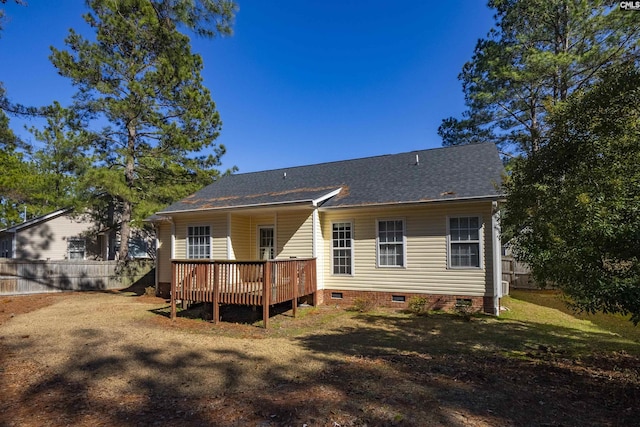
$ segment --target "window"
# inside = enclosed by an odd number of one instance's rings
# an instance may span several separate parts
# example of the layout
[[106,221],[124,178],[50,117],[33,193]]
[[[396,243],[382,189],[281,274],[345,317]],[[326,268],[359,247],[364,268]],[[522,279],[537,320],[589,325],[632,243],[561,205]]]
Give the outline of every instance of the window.
[[449,218],[449,265],[453,268],[477,268],[481,267],[480,232],[481,221],[479,217],[456,217],[454,218]]
[[405,263],[404,244],[404,220],[378,220],[378,267],[404,267]]
[[189,226],[187,236],[187,258],[192,259],[206,259],[210,258],[211,251],[210,232],[210,226]]
[[332,254],[333,274],[344,275],[351,275],[353,271],[352,268],[352,257],[353,253],[352,248],[352,224],[349,222],[332,223]]
[[136,236],[130,238],[128,243],[129,251],[129,257],[133,259],[149,258],[148,245],[148,241],[143,238],[144,237]]
[[0,241],[0,258],[11,258],[11,253],[12,239],[5,239]]
[[86,242],[84,238],[68,238],[68,259],[73,260],[81,260],[85,259]]

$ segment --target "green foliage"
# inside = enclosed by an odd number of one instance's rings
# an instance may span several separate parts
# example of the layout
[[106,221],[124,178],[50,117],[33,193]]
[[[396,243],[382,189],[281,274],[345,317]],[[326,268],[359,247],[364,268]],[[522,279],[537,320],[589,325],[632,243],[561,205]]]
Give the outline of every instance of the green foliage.
[[221,128],[220,117],[200,74],[203,65],[201,57],[191,52],[189,38],[177,29],[185,27],[205,36],[227,32],[234,7],[229,1],[128,0],[124,1],[94,0],[87,2],[92,10],[84,19],[96,32],[95,41],[90,41],[71,29],[66,41],[68,51],[52,49],[51,60],[63,76],[70,78],[78,90],[74,107],[75,114],[86,118],[88,126],[108,123],[105,127],[88,135],[87,152],[95,158],[95,165],[86,172],[88,191],[99,196],[94,199],[94,212],[104,212],[105,203],[117,208],[109,226],[117,225],[121,227],[120,259],[126,258],[128,249],[127,243],[132,223],[137,223],[168,204],[189,194],[218,177],[217,167],[226,148],[214,143]]
[[472,301],[467,299],[459,299],[456,303],[455,308],[455,312],[460,316],[466,321],[471,321],[473,315],[477,310],[473,308]]
[[505,155],[523,154],[528,155],[546,143],[549,128],[546,118],[548,110],[575,91],[588,87],[595,81],[600,73],[609,66],[638,57],[640,42],[640,14],[621,11],[608,0],[575,1],[563,0],[491,0],[488,5],[496,10],[496,23],[485,39],[478,40],[472,60],[465,64],[459,78],[462,82],[467,108],[461,119],[446,118],[437,132],[443,139],[443,145],[454,145],[490,141],[496,142]]
[[408,307],[410,312],[416,315],[423,316],[427,316],[430,308],[429,301],[428,297],[421,297],[415,296],[410,298],[408,302]]
[[508,196],[503,224],[507,232],[515,236],[515,255],[529,264],[538,283],[552,282],[567,294],[575,308],[592,313],[597,312],[631,314],[631,320],[637,324],[640,320],[640,111],[640,71],[631,63],[610,68],[592,89],[576,93],[554,109],[549,120],[549,143],[527,159],[520,159],[514,169],[512,179],[507,186]]
[[87,150],[87,133],[82,130],[82,122],[73,110],[63,108],[57,101],[45,111],[47,123],[42,130],[33,127],[29,129],[37,141],[42,142],[42,148],[35,151],[32,157],[32,166],[38,173],[34,175],[29,192],[29,203],[34,206],[34,214],[44,214],[60,208],[69,207],[81,207],[84,199],[82,178],[90,168],[92,159]]

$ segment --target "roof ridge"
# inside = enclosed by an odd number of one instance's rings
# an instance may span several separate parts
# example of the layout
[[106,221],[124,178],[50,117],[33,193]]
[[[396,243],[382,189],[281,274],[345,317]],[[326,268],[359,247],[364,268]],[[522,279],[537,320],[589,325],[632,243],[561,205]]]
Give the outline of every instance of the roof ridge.
[[287,171],[294,169],[317,166],[341,163],[386,157],[397,156],[405,154],[410,154],[418,152],[445,150],[449,150],[490,144],[496,145],[492,142],[482,142],[484,143],[479,143],[459,145],[444,146],[407,151],[396,153],[392,153],[377,155],[346,159],[307,164],[302,165],[261,170],[257,171],[245,172],[221,176],[220,179],[225,177],[255,174],[282,171]]

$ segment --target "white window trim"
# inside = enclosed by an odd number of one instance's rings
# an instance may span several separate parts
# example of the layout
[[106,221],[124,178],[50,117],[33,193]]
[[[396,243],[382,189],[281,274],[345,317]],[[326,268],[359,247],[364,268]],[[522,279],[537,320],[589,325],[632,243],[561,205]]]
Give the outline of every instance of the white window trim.
[[[350,277],[355,275],[355,249],[354,244],[355,240],[354,237],[355,235],[354,220],[350,219],[348,220],[336,220],[331,222],[330,233],[330,257],[331,261],[330,266],[331,270],[330,271],[332,276],[345,277]],[[334,258],[333,235],[333,225],[340,223],[346,223],[350,224],[351,232],[351,274],[343,273],[334,273]]]
[[[82,237],[71,237],[67,239],[67,258],[68,260],[72,260],[71,255],[71,251],[69,246],[71,241],[82,241],[84,245],[82,253],[83,255],[81,259],[86,261],[87,249],[87,239]],[[78,258],[72,258],[75,259],[80,259]]]
[[0,241],[0,258],[12,259],[12,252],[13,240],[14,239],[5,237],[1,240]]
[[277,230],[275,224],[260,224],[256,226],[256,251],[258,260],[262,260],[262,257],[260,253],[260,230],[264,228],[269,228],[273,229],[273,245],[274,245],[273,249],[274,255],[273,259],[275,260],[277,257],[277,248],[278,250],[277,241]]
[[[470,213],[470,214],[451,215],[446,217],[446,242],[447,264],[447,269],[458,270],[485,270],[484,261],[484,239],[485,227],[482,216],[483,215]],[[470,218],[474,217],[478,218],[479,226],[479,267],[454,266],[451,265],[451,244],[450,219],[457,218]]]
[[194,227],[209,227],[209,259],[213,259],[213,238],[212,234],[213,228],[210,224],[199,223],[201,224],[188,224],[185,230],[185,253],[186,259],[208,259],[206,258],[190,258],[189,247],[189,228]]
[[[407,269],[407,248],[406,225],[406,218],[402,217],[396,217],[394,218],[377,218],[375,231],[376,235],[376,267],[386,269],[386,268],[395,269]],[[385,222],[387,221],[402,221],[402,228],[403,238],[402,242],[403,252],[403,265],[380,265],[380,251],[379,230],[379,226],[380,222]]]

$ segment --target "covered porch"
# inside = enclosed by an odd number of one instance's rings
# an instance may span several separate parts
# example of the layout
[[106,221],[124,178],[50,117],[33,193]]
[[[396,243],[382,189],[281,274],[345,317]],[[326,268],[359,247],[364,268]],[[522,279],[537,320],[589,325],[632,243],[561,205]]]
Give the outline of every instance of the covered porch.
[[297,315],[297,304],[300,297],[311,295],[313,299],[313,305],[317,305],[316,258],[295,258],[282,260],[246,261],[198,259],[172,260],[171,303],[171,319],[176,319],[176,305],[178,300],[190,302],[208,302],[213,304],[213,322],[218,323],[220,319],[219,308],[221,304],[262,306],[264,327],[268,328],[269,318],[269,307],[274,304],[292,301],[293,316]]

